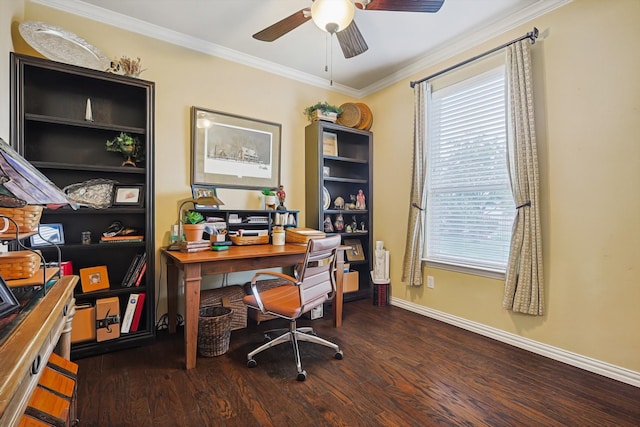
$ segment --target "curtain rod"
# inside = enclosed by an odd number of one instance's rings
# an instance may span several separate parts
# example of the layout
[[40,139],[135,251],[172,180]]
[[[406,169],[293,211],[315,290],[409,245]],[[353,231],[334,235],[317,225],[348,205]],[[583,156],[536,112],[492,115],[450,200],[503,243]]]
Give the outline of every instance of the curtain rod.
[[410,83],[411,89],[417,84],[424,82],[453,70],[457,68],[477,60],[485,56],[489,55],[506,47],[512,44],[525,39],[530,39],[531,43],[535,45],[535,41],[539,34],[538,28],[534,27],[532,31],[527,33],[524,35],[499,46],[490,50],[475,56],[471,58],[449,67],[436,73],[416,81],[411,81]]

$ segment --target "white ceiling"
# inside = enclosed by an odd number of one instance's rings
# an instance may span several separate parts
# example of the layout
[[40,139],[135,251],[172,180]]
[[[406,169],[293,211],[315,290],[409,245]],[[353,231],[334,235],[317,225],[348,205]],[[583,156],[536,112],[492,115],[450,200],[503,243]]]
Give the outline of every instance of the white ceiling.
[[[32,1],[172,43],[279,74],[318,86],[329,86],[332,73],[334,90],[358,97],[363,96],[515,27],[523,24],[572,0],[446,0],[438,13],[421,13],[356,10],[355,20],[369,47],[368,51],[351,59],[345,59],[335,37],[332,41],[332,61],[327,60],[326,34],[309,21],[273,42],[264,42],[253,39],[253,34],[295,12],[311,5],[312,0],[34,0]],[[91,34],[77,34],[92,44]],[[328,61],[330,72],[324,70]],[[136,55],[145,58],[143,52]]]

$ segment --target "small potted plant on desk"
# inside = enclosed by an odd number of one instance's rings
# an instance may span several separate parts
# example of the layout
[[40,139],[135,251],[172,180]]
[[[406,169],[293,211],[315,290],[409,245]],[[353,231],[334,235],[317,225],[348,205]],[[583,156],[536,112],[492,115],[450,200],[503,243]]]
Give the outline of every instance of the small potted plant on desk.
[[277,202],[276,203],[277,198],[276,193],[271,190],[272,189],[266,188],[260,191],[263,197],[264,201],[264,209],[267,210],[276,210]]
[[189,211],[185,213],[183,224],[183,230],[185,237],[186,241],[190,242],[195,241],[201,241],[205,228],[205,220],[203,216],[200,212],[194,211]]

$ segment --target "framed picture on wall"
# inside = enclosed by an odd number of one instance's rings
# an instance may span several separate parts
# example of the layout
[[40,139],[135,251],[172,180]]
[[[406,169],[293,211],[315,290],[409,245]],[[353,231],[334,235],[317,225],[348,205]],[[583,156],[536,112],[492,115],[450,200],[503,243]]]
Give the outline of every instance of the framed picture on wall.
[[277,188],[280,183],[281,155],[281,125],[261,120],[196,107],[192,107],[191,127],[192,131],[192,185],[214,185],[218,187],[255,189],[270,188]]

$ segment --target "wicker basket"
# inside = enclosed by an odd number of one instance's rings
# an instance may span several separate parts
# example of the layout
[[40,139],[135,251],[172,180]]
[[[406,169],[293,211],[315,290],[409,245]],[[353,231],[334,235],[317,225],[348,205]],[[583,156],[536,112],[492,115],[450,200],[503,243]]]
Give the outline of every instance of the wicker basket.
[[342,114],[338,118],[337,123],[344,126],[351,127],[357,127],[361,120],[361,111],[355,103],[345,103],[340,106],[343,110]]
[[247,325],[247,307],[242,300],[246,294],[244,288],[239,285],[232,285],[213,289],[203,290],[200,295],[200,308],[215,306],[222,306],[232,308],[233,314],[231,324],[231,330],[244,329]]
[[222,307],[213,306],[209,307],[200,308],[198,328],[198,349],[201,355],[207,357],[219,356],[227,352],[229,346],[231,330],[231,322],[233,311],[227,307]]
[[269,235],[263,236],[231,236],[230,238],[234,245],[250,245],[269,244]]
[[38,251],[34,252],[28,251],[10,251],[12,252],[0,253],[0,276],[6,280],[23,279],[31,278],[40,268],[41,259]]
[[[35,206],[30,205],[20,208],[0,208],[0,215],[6,216],[12,218],[18,226],[20,233],[25,233],[37,231],[43,209],[43,206]],[[12,221],[10,222],[9,227],[3,234],[13,234],[16,232],[16,228]]]

